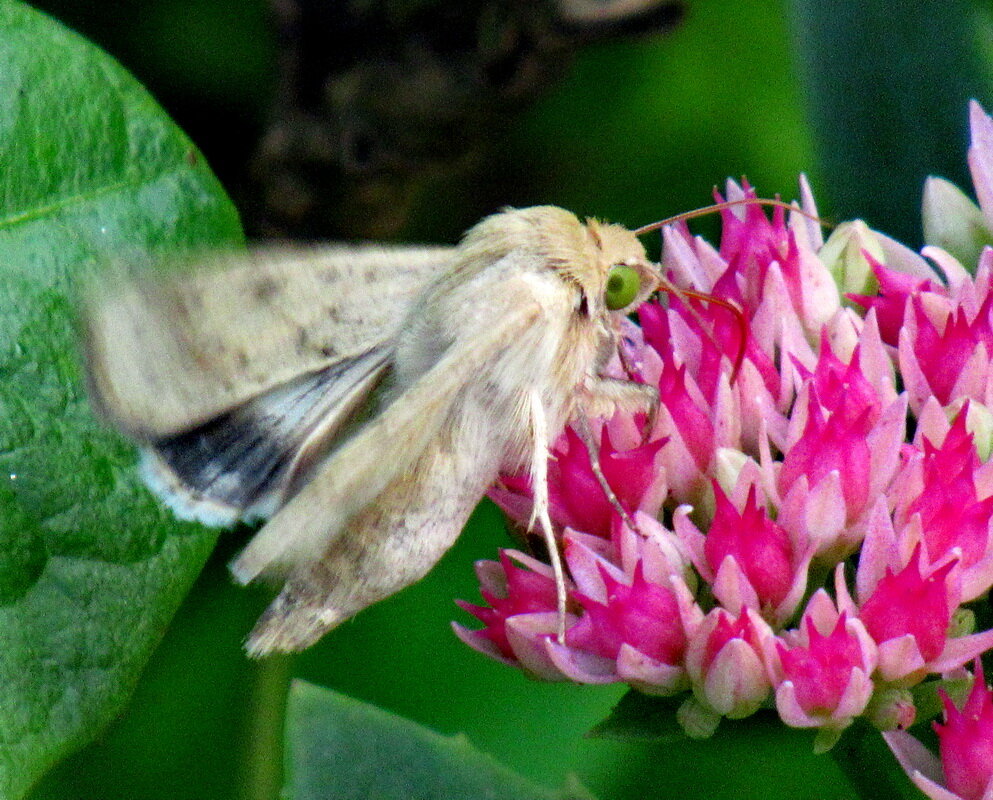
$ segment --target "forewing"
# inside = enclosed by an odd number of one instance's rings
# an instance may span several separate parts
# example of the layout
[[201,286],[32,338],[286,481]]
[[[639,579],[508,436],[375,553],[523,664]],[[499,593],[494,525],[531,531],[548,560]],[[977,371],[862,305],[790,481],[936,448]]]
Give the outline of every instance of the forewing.
[[83,331],[90,386],[95,405],[122,429],[141,440],[154,440],[187,431],[298,377],[353,358],[392,341],[408,307],[430,278],[445,269],[453,249],[441,247],[404,248],[334,246],[311,251],[280,249],[213,257],[189,274],[141,272],[132,276],[113,271],[87,287],[84,298]]
[[[249,582],[262,574],[284,577],[298,568],[305,570],[324,556],[331,542],[351,553],[373,553],[377,543],[389,539],[403,522],[381,509],[414,507],[402,497],[427,482],[440,481],[431,491],[460,493],[464,484],[472,484],[472,503],[476,503],[498,467],[480,467],[470,445],[484,438],[489,419],[475,419],[466,401],[467,385],[476,381],[476,395],[479,383],[494,375],[493,366],[507,350],[526,351],[521,343],[541,337],[544,310],[525,290],[506,307],[482,333],[469,342],[451,346],[438,361],[380,414],[311,473],[309,482],[268,522],[231,566],[238,581]],[[456,480],[418,465],[424,456],[457,432],[462,437],[450,445],[465,472]],[[361,512],[375,515],[385,513],[384,524],[354,527],[350,521]],[[496,465],[504,453],[505,442],[485,442]],[[445,529],[454,539],[464,522],[464,515]],[[513,420],[502,419],[502,424],[513,429]],[[478,471],[491,473],[480,478]],[[482,489],[474,483],[482,479]],[[433,557],[422,570],[434,563]]]
[[329,630],[367,606],[418,580],[441,558],[461,532],[471,512],[495,476],[496,466],[479,452],[480,461],[467,461],[468,454],[453,446],[451,438],[444,433],[432,440],[416,459],[407,475],[397,474],[377,499],[351,518],[341,536],[331,541],[320,560],[303,563],[291,572],[281,592],[257,623],[246,646],[250,655],[259,656],[274,651],[296,651],[310,646]]

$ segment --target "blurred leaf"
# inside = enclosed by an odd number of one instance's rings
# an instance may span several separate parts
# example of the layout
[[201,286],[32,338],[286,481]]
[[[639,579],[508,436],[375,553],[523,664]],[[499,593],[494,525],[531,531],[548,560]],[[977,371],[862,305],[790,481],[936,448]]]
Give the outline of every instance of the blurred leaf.
[[879,732],[864,719],[860,718],[845,730],[839,740],[828,753],[844,774],[854,789],[858,798],[878,798],[882,800],[915,800],[921,797],[921,792],[909,779],[892,755]]
[[827,190],[830,195],[829,209],[839,218],[864,217],[872,226],[913,245],[920,243],[920,201],[923,182],[927,174],[938,174],[962,186],[971,185],[966,171],[967,99],[990,99],[990,76],[979,55],[978,10],[969,0],[922,0],[912,3],[894,3],[883,0],[849,0],[827,3],[816,0],[791,0],[792,19],[796,56]]
[[686,737],[676,718],[676,712],[683,699],[682,697],[653,697],[631,689],[621,699],[606,718],[589,731],[588,736],[595,738],[606,738],[629,741],[633,740],[666,741],[678,742],[685,741]]
[[577,784],[555,793],[531,783],[473,747],[464,736],[445,737],[402,718],[324,688],[296,680],[291,689],[287,715],[286,738],[288,780],[284,795],[290,800],[348,800],[355,798],[442,800],[467,800],[509,798],[516,800],[564,798],[593,799],[590,793]]
[[[635,690],[630,690],[621,699],[606,718],[591,729],[587,735],[593,738],[601,738],[625,741],[648,741],[666,744],[687,744],[688,738],[677,718],[677,713],[686,699],[685,695],[672,697],[649,696]],[[775,712],[769,709],[761,709],[745,719],[731,721],[718,729],[717,738],[730,725],[734,727],[737,735],[748,735],[748,731],[758,738],[771,722],[778,727],[779,722]]]
[[193,146],[131,77],[106,55],[41,14],[10,0],[0,0],[0,277],[0,597],[0,798],[19,798],[48,766],[92,737],[120,711],[151,652],[214,544],[215,533],[172,521],[142,489],[133,468],[134,450],[98,423],[88,408],[78,365],[73,306],[73,277],[105,261],[241,239],[235,211]]

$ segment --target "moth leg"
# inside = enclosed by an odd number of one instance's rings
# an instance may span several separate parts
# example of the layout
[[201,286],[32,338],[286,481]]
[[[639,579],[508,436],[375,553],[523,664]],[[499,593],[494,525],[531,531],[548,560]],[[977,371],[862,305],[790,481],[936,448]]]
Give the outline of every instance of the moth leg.
[[599,447],[592,434],[587,417],[580,415],[573,421],[572,426],[582,440],[586,448],[594,476],[609,502],[627,527],[634,531],[638,530],[636,523],[622,505],[603,474],[599,461]]
[[601,377],[584,384],[583,408],[585,412],[576,416],[572,424],[586,447],[593,473],[608,501],[626,525],[633,530],[638,530],[636,523],[620,502],[604,476],[599,461],[599,449],[589,425],[588,417],[607,417],[616,410],[623,410],[630,413],[643,412],[647,413],[647,420],[642,432],[643,438],[647,438],[656,423],[659,405],[659,394],[655,387],[622,379]]
[[656,425],[660,403],[658,389],[653,386],[617,378],[597,377],[586,382],[583,387],[582,406],[587,417],[602,418],[611,416],[615,411],[620,410],[630,413],[645,413],[647,418],[641,434],[645,440]]
[[528,529],[533,529],[536,520],[540,523],[548,552],[556,584],[558,615],[558,642],[565,644],[565,625],[567,602],[567,592],[564,571],[549,512],[548,469],[548,461],[549,431],[541,398],[539,392],[532,392],[530,396],[533,450],[530,469],[533,488],[533,509]]
[[[618,346],[617,352],[622,368],[627,376],[628,381],[633,382],[637,382],[636,373],[637,375],[637,369],[634,363],[631,362],[629,353],[624,347]],[[620,338],[620,333],[618,330],[617,334]]]

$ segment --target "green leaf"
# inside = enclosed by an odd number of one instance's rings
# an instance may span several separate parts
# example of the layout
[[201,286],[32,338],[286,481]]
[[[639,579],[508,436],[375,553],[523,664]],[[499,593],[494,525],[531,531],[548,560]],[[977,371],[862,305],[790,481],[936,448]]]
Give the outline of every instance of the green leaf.
[[[686,701],[686,695],[667,697],[649,696],[635,690],[629,690],[618,702],[607,717],[591,729],[587,735],[592,738],[613,739],[623,741],[650,741],[668,745],[687,743],[687,734],[678,719],[677,714]],[[756,736],[760,736],[759,730],[767,727],[771,723],[778,728],[780,724],[774,710],[763,708],[749,717],[728,723],[740,731],[750,727]],[[720,737],[726,726],[716,730]]]
[[677,720],[676,713],[685,697],[658,697],[650,696],[631,689],[621,699],[606,718],[591,729],[587,735],[593,738],[605,738],[626,741],[654,741],[677,742],[685,741],[686,737]]
[[215,533],[175,522],[149,496],[136,476],[134,449],[102,425],[89,410],[78,364],[72,278],[102,262],[242,240],[236,213],[197,151],[137,82],[105,54],[45,16],[10,0],[0,0],[0,421],[0,798],[20,798],[49,765],[89,740],[121,710],[143,666],[215,542]]
[[879,732],[863,718],[859,718],[843,732],[840,738],[827,753],[848,779],[857,798],[879,798],[883,800],[910,800],[922,797],[919,789],[913,786],[890,752]]
[[592,795],[576,782],[558,793],[536,786],[473,747],[464,736],[444,737],[410,721],[335,692],[301,681],[293,682],[287,710],[286,740],[287,780],[284,796],[288,800],[348,800],[355,798],[374,798],[378,800],[477,800],[484,797],[488,800],[546,800],[570,798],[592,800]]
[[816,146],[823,167],[824,185],[815,187],[822,203],[837,219],[865,218],[871,226],[910,244],[921,241],[920,202],[925,176],[938,174],[961,186],[971,185],[964,160],[968,140],[967,101],[971,98],[990,99],[990,75],[980,55],[980,36],[988,30],[978,17],[978,5],[965,0],[922,0],[912,3],[896,3],[885,0],[791,0],[794,46]]

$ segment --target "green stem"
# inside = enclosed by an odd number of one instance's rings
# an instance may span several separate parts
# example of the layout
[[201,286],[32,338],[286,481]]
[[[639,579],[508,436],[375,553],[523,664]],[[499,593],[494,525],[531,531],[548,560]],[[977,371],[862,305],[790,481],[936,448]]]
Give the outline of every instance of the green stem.
[[284,718],[291,674],[292,656],[268,656],[258,662],[255,669],[250,704],[246,717],[240,786],[236,787],[235,797],[239,800],[279,800],[283,781],[282,766]]

